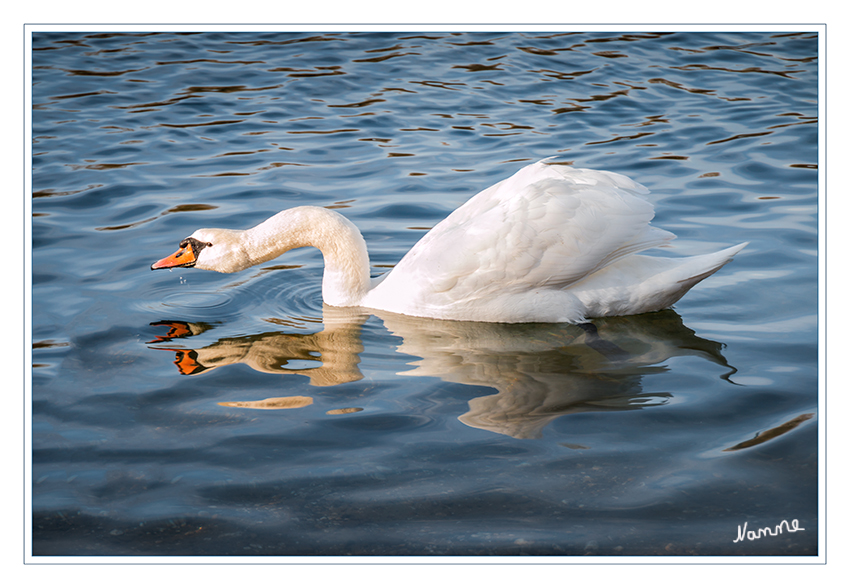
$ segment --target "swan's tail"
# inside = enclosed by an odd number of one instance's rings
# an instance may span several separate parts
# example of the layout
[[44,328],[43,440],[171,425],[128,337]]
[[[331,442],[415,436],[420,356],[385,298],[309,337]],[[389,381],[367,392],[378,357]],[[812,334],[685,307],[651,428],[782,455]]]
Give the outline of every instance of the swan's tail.
[[687,269],[691,276],[684,276],[680,282],[686,286],[683,294],[731,261],[739,251],[751,243],[748,241],[713,253],[709,253],[705,255],[698,255],[689,259],[689,261],[681,266],[683,270]]
[[714,253],[685,258],[677,272],[683,275],[677,282],[684,285],[685,288],[682,294],[704,279],[710,276],[732,260],[734,256],[750,243],[746,242]]
[[587,306],[587,318],[653,312],[670,307],[699,282],[713,274],[733,259],[749,243],[743,243],[714,253],[682,258],[667,258],[636,255],[628,256],[581,281],[570,290]]

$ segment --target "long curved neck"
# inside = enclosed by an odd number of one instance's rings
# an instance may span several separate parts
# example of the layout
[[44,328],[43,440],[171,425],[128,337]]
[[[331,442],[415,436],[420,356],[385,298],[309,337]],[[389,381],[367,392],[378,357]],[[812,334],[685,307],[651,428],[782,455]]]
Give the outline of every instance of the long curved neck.
[[311,246],[320,249],[324,258],[324,273],[322,287],[322,295],[325,303],[332,306],[357,306],[370,287],[369,259],[365,241],[356,226],[343,216],[329,209],[307,206],[284,210],[253,228],[246,230],[243,237],[252,266],[273,259],[291,249]]

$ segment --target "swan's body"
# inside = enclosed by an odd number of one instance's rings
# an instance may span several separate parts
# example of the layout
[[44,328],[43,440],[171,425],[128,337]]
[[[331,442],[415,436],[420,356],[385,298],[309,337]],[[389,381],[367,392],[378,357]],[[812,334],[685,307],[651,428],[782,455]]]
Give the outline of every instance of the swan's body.
[[642,197],[649,190],[624,176],[611,172],[577,169],[538,162],[476,195],[428,232],[388,274],[372,280],[366,244],[357,228],[343,216],[329,209],[307,206],[285,210],[249,230],[200,229],[182,243],[179,252],[152,265],[152,269],[190,266],[222,272],[235,272],[273,259],[291,249],[307,246],[319,247],[326,261],[321,295],[327,305],[343,307],[359,306],[409,315],[442,319],[493,322],[580,322],[592,317],[638,314],[669,308],[693,286],[725,265],[746,243],[707,255],[673,259],[635,255],[641,251],[668,243],[675,235],[648,225],[654,214],[652,205]]

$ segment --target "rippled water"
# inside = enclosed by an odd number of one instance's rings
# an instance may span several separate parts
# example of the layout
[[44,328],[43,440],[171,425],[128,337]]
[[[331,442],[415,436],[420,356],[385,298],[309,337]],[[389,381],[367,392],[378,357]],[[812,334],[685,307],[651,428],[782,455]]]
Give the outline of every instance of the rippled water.
[[[817,555],[818,551],[818,33],[223,33],[99,32],[33,32],[32,43],[32,555]],[[321,255],[305,248],[239,274],[225,275],[190,270],[151,273],[148,267],[198,227],[247,228],[285,208],[305,203],[336,208],[360,227],[369,245],[374,276],[387,271],[427,230],[469,197],[536,159],[554,155],[574,165],[623,172],[651,189],[658,226],[677,233],[673,255],[696,254],[750,241],[734,262],[690,292],[674,309],[648,315],[596,321],[596,336],[572,325],[501,325],[445,322],[323,308],[320,297]],[[739,526],[769,527],[795,519],[801,530],[736,542]]]

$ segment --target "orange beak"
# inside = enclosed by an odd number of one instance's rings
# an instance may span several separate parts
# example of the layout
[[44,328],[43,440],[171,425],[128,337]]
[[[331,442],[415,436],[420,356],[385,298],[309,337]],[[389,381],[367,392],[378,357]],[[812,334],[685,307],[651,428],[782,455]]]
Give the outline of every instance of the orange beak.
[[192,244],[188,243],[187,244],[171,255],[158,261],[151,265],[151,270],[179,267],[191,267],[196,261],[196,260]]

